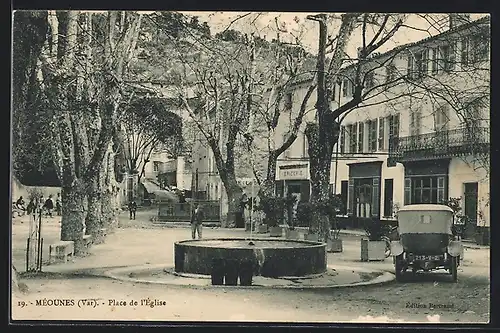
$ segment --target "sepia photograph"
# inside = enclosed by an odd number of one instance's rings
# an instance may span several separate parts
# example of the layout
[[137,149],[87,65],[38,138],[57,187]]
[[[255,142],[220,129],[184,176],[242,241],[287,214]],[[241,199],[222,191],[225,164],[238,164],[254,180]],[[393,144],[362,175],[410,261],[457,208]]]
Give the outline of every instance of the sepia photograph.
[[490,322],[490,87],[491,16],[486,13],[254,12],[219,11],[19,10],[12,11],[10,215],[10,323],[69,321],[89,321],[174,323],[388,324],[486,324]]

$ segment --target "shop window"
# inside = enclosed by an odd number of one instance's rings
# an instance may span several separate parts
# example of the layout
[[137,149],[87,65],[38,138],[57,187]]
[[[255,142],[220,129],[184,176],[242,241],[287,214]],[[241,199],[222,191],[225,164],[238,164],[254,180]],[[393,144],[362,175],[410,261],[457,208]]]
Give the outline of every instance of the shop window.
[[[441,176],[425,176],[423,177],[413,177],[405,179],[405,202],[409,202],[409,204],[438,204],[443,202],[445,195],[445,177]],[[409,182],[411,185],[411,194],[407,197],[408,186]]]

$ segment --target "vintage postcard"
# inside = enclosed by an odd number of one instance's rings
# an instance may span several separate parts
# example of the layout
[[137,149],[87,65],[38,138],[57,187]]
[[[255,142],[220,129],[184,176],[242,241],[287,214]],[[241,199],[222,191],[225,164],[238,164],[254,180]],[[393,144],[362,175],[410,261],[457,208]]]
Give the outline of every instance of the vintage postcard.
[[12,77],[11,258],[12,265],[11,322],[70,320],[165,322],[395,323],[402,325],[409,323],[490,323],[490,15],[473,13],[352,13],[21,10],[13,12]]

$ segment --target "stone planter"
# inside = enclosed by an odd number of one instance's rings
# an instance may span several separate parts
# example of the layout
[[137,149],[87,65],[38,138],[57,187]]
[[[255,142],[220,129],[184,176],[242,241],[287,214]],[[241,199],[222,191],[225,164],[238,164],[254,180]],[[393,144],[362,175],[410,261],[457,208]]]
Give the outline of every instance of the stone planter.
[[342,239],[328,239],[327,242],[327,252],[334,253],[338,253],[343,252],[343,244]]
[[306,233],[308,234],[304,234],[304,239],[308,241],[321,242],[320,238],[321,238],[319,234],[317,233]]
[[300,238],[300,236],[299,231],[294,229],[295,230],[286,229],[285,231],[285,235],[286,239],[297,240],[301,239]]
[[257,229],[257,233],[266,233],[268,232],[268,228],[267,224],[260,224]]
[[269,227],[270,237],[282,237],[283,233],[283,228],[278,226],[274,227]]
[[367,239],[361,239],[361,261],[381,261],[385,260],[385,251],[386,243],[383,241],[371,241]]

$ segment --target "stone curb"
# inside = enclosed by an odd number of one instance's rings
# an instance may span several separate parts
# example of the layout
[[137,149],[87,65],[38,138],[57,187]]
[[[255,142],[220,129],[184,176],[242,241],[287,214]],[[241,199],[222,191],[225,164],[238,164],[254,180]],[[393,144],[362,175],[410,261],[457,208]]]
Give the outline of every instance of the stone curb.
[[154,269],[163,268],[168,268],[163,264],[157,264],[155,265],[149,265],[133,266],[114,269],[104,272],[103,276],[113,279],[126,282],[175,286],[193,288],[201,288],[205,289],[210,288],[222,288],[226,287],[232,289],[236,288],[241,289],[319,289],[340,288],[355,287],[380,284],[387,283],[395,280],[395,275],[389,272],[383,270],[359,268],[359,267],[336,265],[328,265],[327,268],[343,268],[341,269],[368,273],[379,272],[383,274],[372,280],[348,284],[307,286],[285,285],[263,285],[241,286],[228,286],[222,285],[218,286],[208,285],[200,285],[180,284],[154,280],[130,278],[131,277],[118,276],[122,272],[129,272],[132,270],[142,272]]

